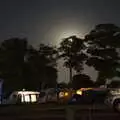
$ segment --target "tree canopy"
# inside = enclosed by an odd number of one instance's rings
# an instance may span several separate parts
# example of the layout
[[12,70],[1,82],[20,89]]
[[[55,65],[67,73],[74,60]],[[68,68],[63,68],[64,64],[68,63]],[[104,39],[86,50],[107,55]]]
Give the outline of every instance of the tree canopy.
[[74,76],[73,79],[72,84],[73,88],[78,89],[82,88],[93,87],[94,86],[94,82],[92,81],[88,75],[82,74],[78,74]]
[[55,87],[56,83],[57,75],[57,70],[55,66],[56,64],[56,57],[57,51],[54,47],[42,44],[41,43],[39,49],[36,49],[29,45],[26,39],[14,38],[10,38],[12,39],[5,40],[1,43],[0,48],[0,74],[1,76],[4,80],[4,89],[5,91],[20,90],[24,88],[26,89],[30,89],[34,90],[38,89],[38,90],[42,87],[40,86],[47,87]]
[[120,68],[120,64],[119,62],[120,56],[118,51],[120,48],[120,28],[116,26],[113,24],[98,24],[91,32],[85,36],[85,41],[86,41],[88,45],[87,50],[88,55],[89,53],[89,57],[86,63],[87,65],[92,66],[99,72],[97,80],[100,84],[104,84],[106,79],[112,79],[113,77],[120,76],[120,71],[117,69]]
[[46,87],[55,87],[57,83],[57,71],[56,67],[57,63],[57,59],[62,58],[63,58],[65,67],[73,69],[76,71],[76,75],[74,75],[72,80],[70,84],[75,88],[86,87],[92,86],[94,84],[93,83],[89,76],[83,73],[84,68],[84,64],[94,67],[98,72],[98,76],[96,82],[99,85],[104,84],[107,79],[111,79],[114,77],[120,77],[120,28],[113,24],[98,24],[97,26],[86,35],[84,39],[79,38],[75,36],[71,36],[63,39],[58,48],[49,45],[41,44],[40,44],[38,49],[33,47],[32,45],[29,45],[26,39],[14,38],[9,39],[2,42],[1,41],[0,48],[0,75],[4,80],[4,88],[6,91],[11,90],[17,90],[22,88],[33,89],[38,89]]
[[120,35],[120,28],[113,24],[97,24],[94,29],[89,32],[85,37],[84,39],[79,38],[75,36],[71,36],[67,38],[63,39],[63,40],[60,44],[61,55],[64,59],[65,63],[64,63],[69,69],[70,65],[71,65],[74,70],[78,73],[78,72],[81,73],[84,67],[84,64],[86,64],[91,67],[91,66],[95,68],[96,71],[98,71],[98,76],[96,82],[97,85],[105,84],[105,82],[107,79],[111,79],[114,77],[120,77]]
[[64,38],[60,44],[59,50],[60,52],[60,57],[64,58],[64,65],[69,68],[70,66],[71,64],[71,67],[77,72],[81,72],[79,71],[83,70],[83,61],[88,57],[84,54],[83,50],[85,49],[85,45],[84,44],[83,39],[79,38],[75,36],[71,36],[67,38]]

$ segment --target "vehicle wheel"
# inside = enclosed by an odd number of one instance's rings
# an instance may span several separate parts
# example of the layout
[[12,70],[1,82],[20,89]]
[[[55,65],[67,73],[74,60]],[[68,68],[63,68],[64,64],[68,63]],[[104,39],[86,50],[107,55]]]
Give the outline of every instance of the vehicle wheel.
[[120,99],[116,99],[113,104],[113,108],[116,112],[120,112]]

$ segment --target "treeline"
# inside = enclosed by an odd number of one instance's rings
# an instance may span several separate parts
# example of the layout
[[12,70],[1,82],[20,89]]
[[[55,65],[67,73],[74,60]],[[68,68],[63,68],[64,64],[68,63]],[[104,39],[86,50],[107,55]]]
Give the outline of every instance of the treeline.
[[[84,39],[76,37],[77,36],[71,36],[67,38],[63,39],[64,40],[60,43],[60,47],[59,49],[61,52],[61,57],[63,57],[65,61],[64,64],[66,67],[74,69],[76,71],[76,75],[73,77],[72,84],[74,87],[78,87],[78,88],[83,86],[84,87],[95,85],[96,86],[103,85],[107,82],[106,81],[112,80],[115,77],[120,77],[120,28],[113,24],[98,24],[100,25],[96,25],[95,28],[90,31],[87,35],[85,35]],[[85,74],[83,74],[84,64],[85,64],[91,67],[94,67],[95,70],[98,71],[98,76],[96,80],[96,82],[92,83],[89,76]]]
[[[55,87],[57,83],[57,71],[56,67],[57,65],[56,61],[59,59],[63,58],[64,62],[64,66],[65,66],[71,70],[74,69],[75,72],[76,70],[76,75],[73,76],[69,84],[71,86],[75,88],[83,87],[87,87],[95,85],[100,85],[105,84],[106,80],[110,80],[115,77],[120,75],[120,28],[113,24],[99,24],[86,35],[85,35],[84,39],[76,37],[77,36],[71,36],[67,38],[64,38],[61,42],[59,48],[54,47],[52,46],[41,44],[40,43],[39,48],[34,48],[33,46],[29,45],[26,39],[14,38],[8,39],[10,40],[5,40],[1,43],[0,48],[0,75],[4,80],[4,89],[7,91],[13,90],[17,90],[22,88],[31,89],[40,89],[50,87]],[[98,76],[95,83],[92,81],[89,76],[83,73],[84,68],[84,64],[94,67],[98,72]]]
[[12,39],[5,40],[1,43],[0,48],[0,76],[3,80],[4,78],[4,90],[7,91],[20,90],[23,88],[33,90],[38,90],[41,88],[50,87],[54,87],[56,84],[57,75],[56,64],[56,59],[57,53],[56,48],[42,44],[40,44],[38,49],[36,49],[32,46],[28,45],[28,43],[26,39],[14,38],[10,38]]

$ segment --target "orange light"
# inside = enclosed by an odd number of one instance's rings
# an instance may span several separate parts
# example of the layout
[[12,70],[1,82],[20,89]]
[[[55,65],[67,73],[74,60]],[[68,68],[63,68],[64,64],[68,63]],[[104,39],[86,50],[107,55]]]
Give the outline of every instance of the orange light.
[[66,93],[63,95],[68,96],[69,95],[68,92],[64,92]]
[[94,89],[92,88],[81,88],[80,90],[84,91]]
[[78,90],[77,89],[76,94],[81,95],[82,95],[82,90]]

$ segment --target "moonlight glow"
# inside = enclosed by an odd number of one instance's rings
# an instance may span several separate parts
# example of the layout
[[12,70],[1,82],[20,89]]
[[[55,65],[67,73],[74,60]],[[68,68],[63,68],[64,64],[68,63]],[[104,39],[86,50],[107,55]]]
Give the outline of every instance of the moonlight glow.
[[57,36],[58,40],[57,39],[56,44],[59,44],[61,41],[63,39],[74,35],[78,37],[81,37],[81,35],[79,31],[77,30],[64,30],[58,33],[58,38]]
[[82,37],[82,31],[78,29],[76,28],[78,27],[73,26],[75,27],[70,26],[72,27],[68,27],[64,28],[65,27],[61,28],[61,27],[56,30],[55,29],[52,33],[54,32],[54,38],[53,41],[54,39],[54,44],[58,45],[61,41],[62,39],[75,35],[78,37]]

